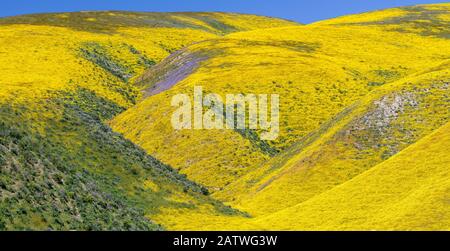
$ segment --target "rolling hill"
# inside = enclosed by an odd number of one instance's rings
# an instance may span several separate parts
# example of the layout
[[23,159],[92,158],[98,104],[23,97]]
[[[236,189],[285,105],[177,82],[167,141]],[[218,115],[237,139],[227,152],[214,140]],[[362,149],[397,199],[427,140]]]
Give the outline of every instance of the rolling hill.
[[[435,4],[390,9],[336,18],[306,25],[260,16],[226,13],[173,13],[89,12],[28,15],[0,19],[0,179],[0,229],[77,230],[303,230],[309,229],[332,230],[449,230],[449,173],[448,144],[450,116],[450,51],[449,28],[450,4]],[[270,142],[261,139],[262,130],[174,130],[171,125],[172,96],[184,93],[192,96],[195,86],[202,86],[205,93],[230,94],[280,94],[280,135]]]
[[[202,229],[209,230],[213,229],[244,230],[407,230],[449,230],[449,172],[448,166],[449,160],[448,150],[449,146],[449,122],[447,124],[416,142],[391,158],[358,175],[352,179],[310,199],[303,202],[268,215],[253,218],[231,217],[222,217],[218,216],[213,219],[206,217],[202,224],[187,217],[173,216],[169,214],[165,217],[161,216],[161,221],[168,221],[167,226],[176,218],[180,220],[172,227],[180,229]],[[170,213],[177,212],[170,209]]]
[[[449,4],[439,4],[392,9],[334,19],[303,26],[274,28],[236,33],[192,45],[180,51],[143,75],[139,80],[146,98],[130,109],[116,117],[111,123],[113,129],[144,148],[149,153],[178,169],[189,178],[209,188],[213,197],[250,214],[254,220],[237,217],[204,217],[204,223],[191,222],[196,212],[167,210],[158,219],[175,229],[216,229],[226,223],[229,229],[314,229],[314,223],[321,229],[334,229],[340,227],[312,221],[305,225],[291,223],[288,216],[302,215],[302,205],[356,178],[392,158],[427,135],[449,122],[448,76],[450,51],[448,22]],[[181,93],[193,93],[193,86],[202,86],[206,93],[217,93],[223,96],[228,93],[275,93],[280,95],[280,136],[276,141],[267,142],[259,140],[260,131],[208,130],[190,130],[174,131],[170,125],[170,115],[175,109],[169,105],[172,96]],[[348,228],[369,229],[407,228],[407,225],[375,225],[353,222],[349,219]],[[276,219],[282,215],[285,226]],[[442,161],[443,168],[449,167],[450,163]],[[266,219],[271,219],[268,225],[262,224]],[[440,207],[444,215],[448,208]],[[442,228],[435,225],[428,228]]]
[[133,83],[135,78],[173,52],[195,42],[214,38],[235,31],[274,27],[294,24],[287,21],[248,15],[216,13],[166,13],[84,12],[19,16],[0,19],[0,71],[1,75],[0,108],[0,229],[70,230],[158,230],[164,228],[150,219],[161,207],[194,209],[206,203],[210,212],[217,214],[241,214],[207,197],[208,190],[190,181],[166,164],[147,154],[143,150],[109,128],[105,122],[132,106],[141,96],[139,88]]
[[328,191],[304,203],[286,209],[264,218],[258,219],[268,229],[332,229],[339,230],[371,229],[394,230],[448,230],[450,217],[449,204],[449,154],[450,124],[447,124],[408,147],[390,159],[374,167],[351,180]]
[[[178,57],[170,58],[147,74],[151,76],[178,76],[174,81],[170,77],[159,79],[143,76],[139,81],[147,94],[163,86],[173,86],[169,90],[146,99],[112,121],[113,128],[141,146],[153,155],[179,169],[193,179],[215,190],[221,190],[233,181],[259,166],[273,156],[300,141],[352,104],[372,91],[388,83],[398,80],[423,69],[424,65],[434,64],[448,58],[448,40],[432,36],[420,36],[386,31],[385,26],[338,26],[314,24],[305,26],[280,28],[236,33],[225,37],[196,44],[185,49]],[[161,115],[171,114],[175,108],[169,106],[171,97],[179,93],[193,93],[193,85],[201,85],[206,92],[217,93],[223,96],[227,93],[275,93],[280,95],[280,110],[282,114],[280,124],[280,138],[271,142],[261,142],[258,136],[252,137],[256,132],[245,133],[234,131],[200,130],[172,131],[170,124],[170,117]],[[189,64],[193,62],[191,67],[186,69],[176,66]]]

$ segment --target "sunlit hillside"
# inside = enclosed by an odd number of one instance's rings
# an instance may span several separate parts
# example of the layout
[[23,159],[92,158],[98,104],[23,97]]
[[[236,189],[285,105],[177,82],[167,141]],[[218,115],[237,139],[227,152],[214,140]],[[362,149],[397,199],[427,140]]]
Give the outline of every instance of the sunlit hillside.
[[175,51],[195,42],[215,38],[226,33],[261,28],[267,28],[293,24],[292,22],[249,15],[214,13],[173,13],[167,14],[108,12],[85,12],[22,16],[0,19],[0,88],[0,198],[0,229],[162,229],[159,225],[147,219],[162,206],[172,208],[193,208],[197,205],[207,204],[209,211],[218,214],[235,214],[239,213],[207,197],[208,191],[189,180],[110,129],[104,122],[132,106],[140,97],[140,89],[133,84],[136,77]]
[[[407,229],[414,224],[398,225],[391,214],[382,216],[393,220],[378,224],[363,221],[372,217],[369,211],[358,219],[344,218],[350,221],[338,228],[338,223],[326,225],[319,216],[302,225],[289,220],[289,216],[304,217],[300,208],[321,195],[351,181],[379,165],[390,165],[384,162],[396,157],[398,153],[449,122],[450,103],[448,86],[450,81],[449,71],[450,43],[446,36],[450,33],[448,24],[449,4],[401,8],[345,17],[299,27],[286,27],[237,33],[193,45],[144,74],[139,81],[148,97],[112,121],[113,128],[144,148],[149,153],[179,169],[191,179],[208,187],[215,197],[253,216],[251,220],[235,217],[203,217],[204,222],[192,222],[193,218],[197,219],[195,212],[167,210],[157,219],[175,229],[221,229],[225,221],[229,229],[314,229],[315,223],[319,229],[353,228],[366,229]],[[268,142],[259,140],[260,131],[206,130],[173,131],[170,122],[170,116],[175,108],[170,106],[170,100],[177,93],[193,94],[193,86],[202,86],[206,93],[217,93],[223,96],[228,93],[275,93],[280,95],[281,133],[277,140]],[[441,161],[439,168],[444,170],[450,166],[449,161]],[[441,229],[444,225],[427,225],[428,229]],[[448,207],[438,207],[445,216]],[[419,30],[418,23],[431,23],[432,27],[425,24]],[[406,191],[398,191],[395,196],[402,196]],[[425,205],[420,210],[435,210]],[[191,63],[191,68],[178,67]],[[368,203],[368,208],[381,206]],[[333,218],[332,212],[328,211],[328,217]],[[342,209],[352,211],[351,206]],[[334,210],[342,205],[336,203]]]
[[[226,37],[192,45],[175,60],[171,58],[163,66],[149,72],[147,92],[151,93],[160,86],[174,85],[169,90],[146,99],[114,120],[112,124],[114,128],[158,158],[181,170],[191,178],[215,190],[224,190],[223,195],[228,192],[227,185],[259,166],[278,153],[305,139],[312,133],[369,92],[422,70],[426,66],[430,66],[449,58],[449,40],[439,37],[387,31],[381,26],[331,26],[309,25],[230,34]],[[170,116],[175,108],[170,106],[172,96],[179,93],[192,94],[194,85],[202,86],[205,91],[219,94],[234,93],[275,93],[281,96],[280,136],[275,141],[263,142],[258,137],[259,131],[248,132],[215,130],[196,130],[174,131],[170,125]],[[192,68],[180,68],[176,65],[189,65],[191,61]],[[167,76],[162,79],[153,79],[155,75]],[[170,74],[185,77],[172,79]],[[145,83],[146,77],[145,73],[140,82]]]
[[353,230],[357,229],[410,230],[450,230],[450,220],[449,199],[450,182],[449,178],[450,172],[449,166],[450,160],[450,124],[447,124],[399,153],[390,159],[374,167],[353,179],[322,194],[306,202],[257,220],[267,229],[340,229]]
[[[213,218],[190,212],[192,217],[183,217],[180,213],[189,213],[181,210],[169,210],[167,214],[158,218],[163,223],[174,228],[185,229],[271,230],[420,230],[449,230],[450,210],[448,210],[448,201],[450,185],[449,180],[449,157],[450,123],[447,124],[408,147],[393,157],[350,180],[304,202],[266,216],[253,218],[217,216]],[[193,220],[194,216],[202,217],[203,221]]]
[[286,152],[276,157],[261,168],[243,178],[231,186],[228,192],[232,194],[243,194],[238,204],[256,215],[271,213],[308,200],[334,187],[347,181],[378,164],[396,155],[400,151],[449,121],[450,113],[449,104],[450,100],[448,95],[449,89],[450,75],[448,71],[449,62],[434,68],[387,85],[372,92],[339,114],[307,138],[292,147]]
[[449,38],[448,28],[450,24],[450,20],[448,16],[449,4],[430,4],[428,5],[419,5],[407,7],[387,9],[385,10],[371,12],[355,15],[346,16],[334,19],[321,21],[314,24],[315,25],[349,26],[381,27],[386,30],[404,33],[408,33],[419,34],[425,36],[433,36],[445,38]]
[[[397,8],[341,17],[306,25],[279,19],[250,15],[226,13],[168,13],[88,12],[27,15],[0,19],[0,230],[36,229],[41,230],[251,230],[358,229],[449,230],[449,167],[448,150],[450,114],[450,3]],[[172,96],[185,93],[192,97],[195,86],[202,86],[204,93],[231,94],[278,94],[280,98],[280,134],[275,140],[261,140],[261,129],[204,130],[173,130],[171,117],[176,108],[171,105]]]

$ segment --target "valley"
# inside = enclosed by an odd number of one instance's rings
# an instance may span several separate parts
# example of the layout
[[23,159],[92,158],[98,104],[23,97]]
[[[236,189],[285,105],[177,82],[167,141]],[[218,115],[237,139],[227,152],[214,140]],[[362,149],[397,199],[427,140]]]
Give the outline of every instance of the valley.
[[[0,19],[0,199],[0,229],[67,230],[417,230],[450,230],[450,162],[449,158],[450,88],[450,3],[397,8],[335,18],[306,25],[276,18],[230,13],[187,13],[83,12],[27,15]],[[279,94],[279,135],[267,141],[264,128],[198,129],[174,130],[171,119],[178,106],[171,105],[173,97],[182,94],[195,103],[193,88],[200,86],[205,94],[213,93],[225,98],[228,94]]]

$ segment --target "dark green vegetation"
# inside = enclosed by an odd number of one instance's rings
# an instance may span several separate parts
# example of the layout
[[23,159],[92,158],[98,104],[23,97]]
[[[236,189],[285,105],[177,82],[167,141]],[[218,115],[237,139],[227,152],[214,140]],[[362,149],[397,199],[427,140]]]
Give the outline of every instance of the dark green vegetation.
[[[4,106],[0,108],[2,120],[0,124],[0,193],[1,197],[0,208],[0,229],[51,229],[55,230],[68,229],[84,229],[88,230],[111,229],[139,229],[144,230],[161,228],[143,217],[143,211],[131,205],[123,195],[115,192],[116,188],[113,180],[89,171],[81,167],[75,157],[81,153],[71,153],[67,151],[68,143],[36,132],[30,135],[32,125],[26,119],[27,107]],[[21,120],[17,121],[15,116],[22,116]],[[85,160],[85,165],[91,164],[89,160]],[[65,126],[69,129],[70,125],[66,121]]]
[[128,68],[122,65],[117,63],[114,59],[109,56],[106,51],[102,46],[97,43],[86,43],[83,48],[80,49],[83,57],[88,60],[101,67],[115,76],[120,78],[122,80],[127,81],[134,73]]
[[[157,63],[153,60],[148,58],[131,45],[125,44],[125,43],[120,46],[121,48],[114,47],[113,45],[108,45],[109,48],[105,48],[105,46],[95,42],[87,42],[80,48],[81,56],[86,59],[99,66],[113,75],[119,78],[123,81],[128,81],[136,72],[132,69],[137,67],[136,66],[140,67],[149,68]],[[130,65],[126,65],[127,62],[121,62],[121,60],[109,54],[107,49],[112,50],[116,50],[123,49],[135,55],[137,59],[135,63],[134,67]]]
[[281,151],[279,151],[279,150],[267,143],[267,141],[261,140],[256,130],[248,129],[235,129],[241,136],[249,140],[252,144],[253,145],[260,149],[261,151],[269,156],[273,157],[274,156]]
[[[233,214],[237,212],[204,196],[209,193],[206,189],[188,180],[168,166],[148,155],[141,149],[112,130],[102,122],[121,112],[123,108],[94,94],[88,90],[79,88],[74,92],[58,93],[57,97],[41,101],[36,108],[29,109],[25,106],[5,105],[0,108],[0,115],[2,119],[0,126],[0,229],[46,229],[61,230],[65,229],[92,230],[157,230],[162,228],[143,217],[157,212],[160,206],[180,208],[192,208],[196,205],[170,201],[167,197],[176,191],[188,194],[201,203],[212,203],[220,213]],[[158,191],[145,190],[142,184],[145,180],[150,180],[159,187]],[[53,114],[31,119],[32,114],[48,112],[60,110],[59,114]],[[43,130],[35,125],[46,124]]]
[[[160,230],[164,228],[150,220],[163,209],[199,209],[217,215],[246,215],[211,198],[207,189],[191,181],[168,165],[161,162],[110,128],[107,122],[137,102],[140,97],[141,86],[133,79],[147,69],[152,68],[166,55],[178,50],[198,39],[204,39],[240,30],[286,25],[292,22],[248,15],[213,13],[142,13],[120,12],[82,12],[30,15],[0,19],[0,26],[12,34],[4,37],[22,38],[36,47],[35,54],[26,54],[27,61],[40,66],[39,71],[27,80],[31,82],[30,88],[25,91],[20,90],[8,92],[2,98],[0,108],[0,230]],[[42,41],[51,41],[53,30],[64,38],[62,43],[56,44],[69,52],[65,60],[52,50],[62,48],[49,46],[42,49]],[[61,72],[62,78],[45,78],[55,65],[77,66]],[[13,24],[28,24],[26,35],[13,33],[24,26],[7,26]],[[72,28],[67,36],[59,34],[57,27]],[[13,89],[16,83],[5,81],[0,85]],[[242,28],[229,25],[236,19],[242,21]],[[194,64],[189,69],[194,70],[200,59],[193,55]],[[191,73],[181,66],[179,77]],[[13,76],[20,76],[22,65],[18,66]],[[47,85],[59,85],[58,89],[46,89]],[[45,35],[33,30],[49,30]],[[72,39],[71,43],[64,43],[65,39]],[[17,80],[18,87],[22,85],[22,80]],[[121,33],[121,27],[130,33]],[[156,38],[146,40],[154,33]],[[46,56],[38,57],[40,51]],[[43,64],[44,60],[54,64]],[[199,33],[190,37],[191,32]],[[65,78],[63,74],[74,76]],[[36,85],[43,89],[35,90]]]

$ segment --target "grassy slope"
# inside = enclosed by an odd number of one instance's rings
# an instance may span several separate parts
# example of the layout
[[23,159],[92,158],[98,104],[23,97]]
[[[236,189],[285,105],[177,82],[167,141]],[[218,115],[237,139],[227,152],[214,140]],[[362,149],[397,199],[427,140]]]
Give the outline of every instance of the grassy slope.
[[[232,185],[225,195],[245,194],[237,204],[254,214],[267,214],[304,201],[353,177],[392,156],[405,147],[444,124],[449,118],[448,85],[449,80],[448,71],[448,40],[442,39],[447,48],[441,51],[441,56],[435,57],[428,63],[429,69],[422,69],[393,83],[379,87],[367,95],[360,101],[348,107],[282,154],[273,159],[265,165]],[[354,20],[363,17],[367,20],[371,17],[376,20],[384,16],[388,19],[394,18],[386,13],[397,13],[396,9],[340,18],[312,25],[320,27],[334,27],[337,22],[341,28],[341,20]],[[425,34],[421,31],[416,33],[402,33],[402,37],[407,38],[414,43],[417,33],[422,37],[443,39],[442,34]],[[366,29],[383,29],[392,32],[392,24],[379,21],[378,25],[366,25]],[[349,29],[359,29],[361,25],[350,24]],[[412,19],[408,17],[403,27],[408,27]],[[448,5],[437,5],[444,10]],[[291,196],[275,196],[281,193]],[[433,5],[429,7],[434,10],[438,7]],[[446,28],[449,34],[448,27],[442,26],[441,31]],[[443,18],[442,9],[438,17]],[[404,24],[400,22],[396,26]],[[435,44],[429,44],[432,48]]]
[[447,2],[445,4],[437,4],[419,5],[407,7],[403,7],[371,12],[355,15],[346,16],[334,19],[321,21],[314,24],[315,25],[325,25],[340,26],[344,25],[357,26],[381,26],[387,30],[405,33],[419,34],[427,36],[435,36],[449,39],[448,28],[450,21],[448,17],[448,10],[449,6]]
[[[365,211],[356,218],[351,218],[352,204],[341,204],[337,202],[345,202],[345,198],[329,196],[325,204],[314,204],[316,211],[311,210],[307,216],[302,209],[303,204],[307,205],[343,184],[350,187],[354,179],[359,180],[362,173],[370,172],[377,165],[390,165],[389,161],[405,148],[429,134],[434,130],[448,123],[450,115],[448,90],[450,78],[447,62],[403,80],[395,82],[374,91],[328,123],[304,142],[300,142],[287,151],[230,185],[229,190],[225,192],[240,196],[232,205],[248,212],[255,217],[249,219],[238,217],[205,217],[202,223],[192,222],[191,212],[169,210],[161,217],[176,229],[222,229],[221,225],[227,223],[226,229],[335,229],[339,228],[376,229],[411,229],[415,221],[399,225],[389,213],[403,213],[385,210],[383,216],[380,211],[379,217],[384,217],[386,221],[378,225],[371,221],[371,211]],[[443,182],[449,178],[442,172],[449,168],[449,162],[445,159],[435,162],[437,170],[431,169],[426,177],[417,177],[416,182],[429,182],[428,177],[441,176]],[[344,211],[347,222],[339,227],[343,221],[328,225],[322,221],[321,211],[328,213],[329,220],[336,216],[329,207],[336,211]],[[376,187],[368,187],[362,192],[359,186],[352,191],[361,193],[352,203],[358,203],[370,209],[382,206],[383,202],[378,205],[374,198],[373,204],[357,201],[364,198],[364,192],[371,189],[378,189],[379,184],[372,184]],[[427,204],[415,209],[427,212],[419,214],[430,216],[441,213],[445,215],[447,209]],[[396,179],[408,178],[401,170],[396,173],[393,166],[389,175]],[[415,163],[426,167],[426,159],[411,158],[407,163]],[[399,188],[392,196],[399,196],[409,191]],[[446,223],[426,226],[431,229],[440,229]],[[415,172],[406,163],[403,167],[407,173]],[[299,224],[288,217],[302,219]],[[388,183],[387,187],[396,186],[396,183]],[[380,194],[377,200],[382,200],[384,195]],[[445,149],[435,154],[445,154]],[[395,168],[402,163],[398,161]],[[398,207],[404,205],[400,201]]]
[[[426,135],[448,122],[449,114],[448,86],[449,78],[448,71],[449,43],[445,36],[450,32],[445,22],[449,4],[416,8],[398,9],[347,17],[303,27],[291,27],[233,34],[221,39],[194,45],[189,50],[204,56],[206,51],[213,52],[193,73],[166,92],[148,98],[113,121],[113,127],[148,151],[188,174],[192,179],[212,187],[221,188],[214,195],[256,216],[267,215],[310,200],[327,191],[354,178],[393,156]],[[172,113],[169,107],[171,96],[178,93],[191,93],[194,84],[201,84],[208,92],[225,93],[279,93],[282,98],[282,134],[278,141],[271,142],[271,146],[285,151],[271,159],[257,144],[233,131],[192,131],[172,132],[167,115]],[[182,210],[167,210],[159,218],[174,229],[222,229],[224,224],[231,229],[279,228],[302,229],[301,225],[284,225],[273,216],[270,223],[264,224],[264,217],[243,221],[238,217],[205,217],[203,222],[192,222],[196,215]],[[351,220],[347,224],[366,229],[376,226]],[[425,16],[433,24],[430,32],[426,26],[416,27]],[[331,229],[336,225],[321,225],[319,219],[307,226]],[[429,10],[434,10],[424,16],[416,13]],[[358,20],[347,25],[343,20]],[[377,228],[390,228],[380,223]],[[289,214],[296,215],[298,211],[290,210]],[[407,228],[406,224],[397,228]],[[443,168],[449,163],[443,162]],[[293,222],[283,218],[289,224]]]
[[[412,76],[379,89],[371,93],[336,117],[312,135],[312,142],[308,144],[303,142],[293,147],[287,152],[277,157],[253,173],[251,173],[231,186],[230,193],[238,194],[242,191],[246,191],[237,204],[256,215],[271,213],[307,200],[352,178],[391,157],[403,149],[447,122],[449,117],[448,81],[449,83],[448,63],[434,71],[416,76]],[[286,196],[276,196],[281,193]]]
[[[435,165],[435,169],[414,182],[429,184],[398,205],[389,205],[390,196],[360,197],[348,204],[333,204],[345,212],[335,219],[303,218],[298,209],[326,211],[330,200],[346,197],[360,191],[359,186],[371,184],[370,189],[378,190],[380,173],[372,180],[363,178],[369,169],[385,165],[391,180],[418,176],[409,169],[401,175],[388,166],[399,166],[406,153],[396,163],[396,154],[448,121],[448,41],[444,39],[448,33],[448,10],[439,10],[426,15],[433,25],[417,25],[424,15],[405,15],[404,9],[366,14],[356,22],[341,21],[352,17],[301,27],[280,28],[233,34],[219,39],[216,35],[236,31],[231,26],[246,30],[250,24],[258,28],[272,26],[260,18],[249,23],[235,22],[237,16],[218,13],[182,14],[152,22],[153,14],[107,13],[59,14],[42,18],[21,17],[24,21],[2,20],[9,25],[1,26],[1,68],[3,74],[1,98],[0,155],[1,228],[14,229],[158,229],[157,224],[144,220],[143,215],[171,229],[230,229],[375,228],[421,228],[440,229],[446,226],[424,221],[441,213],[445,220],[445,206],[438,206],[445,196],[447,160]],[[183,92],[192,93],[192,85],[200,83],[208,92],[227,93],[279,93],[282,98],[282,137],[268,145],[252,137],[259,132],[205,131],[172,133],[168,119],[171,94]],[[184,49],[195,58],[203,56],[198,68],[172,89],[147,99],[112,121],[113,127],[162,161],[182,170],[195,180],[214,188],[225,189],[214,194],[259,217],[251,219],[202,195],[206,191],[109,129],[104,122],[133,105],[140,98],[139,88],[129,83],[138,80],[141,85],[152,86],[155,80],[136,77],[146,69],[185,45],[202,40],[210,40]],[[411,181],[391,194],[395,198],[401,197],[413,189]],[[436,195],[426,205],[416,206],[427,190]],[[425,211],[409,224],[394,226],[392,222],[398,222],[420,212]],[[366,202],[371,203],[359,216],[351,215],[354,209]],[[374,210],[384,206],[373,221],[367,221]],[[110,25],[108,17],[128,25]],[[444,185],[433,187],[429,181],[435,178]],[[154,68],[159,72],[171,71],[177,67]],[[438,5],[418,10],[444,8],[449,5]],[[272,159],[273,149],[284,152]],[[12,22],[32,23],[36,25],[11,25]],[[417,168],[426,160],[417,158]],[[301,224],[295,224],[290,217],[295,217]],[[328,197],[336,191],[339,197]],[[376,204],[383,199],[388,203]],[[279,25],[292,24],[281,21]],[[241,16],[246,20],[253,16]]]
[[203,217],[204,221],[192,220],[195,214],[190,217],[180,217],[180,211],[170,210],[167,216],[159,216],[163,222],[168,220],[167,226],[178,229],[200,229],[209,230],[213,229],[232,230],[366,230],[448,230],[450,217],[448,207],[450,183],[448,178],[449,174],[449,149],[450,125],[449,123],[405,149],[393,157],[348,181],[304,202],[269,215],[255,218],[230,217],[216,216],[215,218]]
[[24,16],[0,19],[0,72],[2,76],[0,96],[0,229],[158,229],[162,228],[144,217],[152,218],[161,206],[194,210],[197,206],[208,205],[202,213],[232,214],[236,212],[205,196],[207,190],[191,182],[168,166],[148,155],[138,147],[112,131],[104,122],[133,105],[140,96],[139,88],[132,84],[135,77],[174,51],[194,42],[214,38],[221,34],[234,31],[293,24],[289,22],[254,16],[216,13],[179,14],[126,13],[118,12],[92,12],[88,13],[68,13]]
[[266,218],[258,219],[268,229],[371,229],[394,230],[404,229],[415,230],[449,230],[450,220],[449,200],[450,182],[449,177],[450,157],[448,153],[450,149],[450,123],[446,125],[415,143],[388,160],[378,165],[349,181],[326,192],[306,202],[279,212]]
[[224,13],[216,12],[206,12],[202,13],[198,12],[159,13],[145,12],[131,12],[105,11],[91,12],[88,11],[84,12],[79,12],[52,14],[40,14],[26,15],[4,18],[0,20],[0,24],[6,25],[10,24],[43,25],[48,25],[98,33],[116,33],[117,29],[122,27],[133,28],[183,28],[193,30],[198,30],[219,35],[227,34],[240,31],[278,27],[298,24],[290,21],[267,17],[245,14]]
[[[381,86],[422,70],[424,65],[431,65],[448,58],[448,41],[440,37],[392,32],[384,26],[368,26],[356,25],[340,26],[315,24],[310,26],[280,28],[237,33],[191,46],[183,53],[188,60],[183,61],[183,55],[179,59],[168,62],[157,72],[169,75],[177,70],[177,64],[186,63],[193,54],[202,59],[199,66],[169,90],[151,97],[114,119],[112,123],[113,128],[141,146],[151,154],[179,169],[189,177],[215,190],[224,190],[216,194],[221,198],[232,201],[235,195],[243,194],[243,190],[231,194],[226,186],[260,166],[272,157],[274,152],[285,150],[300,141],[329,121],[354,102]],[[281,98],[281,107],[280,136],[275,142],[262,143],[256,138],[233,131],[198,130],[182,131],[172,131],[170,124],[170,115],[174,109],[169,106],[172,95],[180,93],[193,93],[193,85],[202,85],[206,92],[223,93],[278,93]],[[161,79],[147,78],[145,74],[140,81],[150,87]],[[376,13],[374,19],[378,20],[380,16]]]

